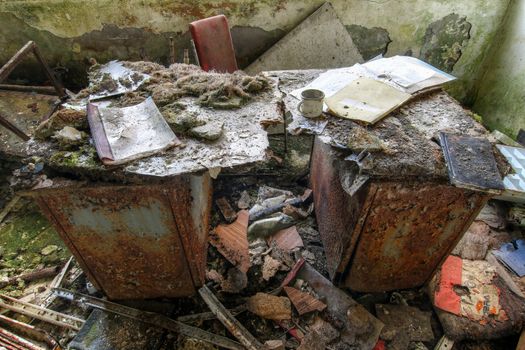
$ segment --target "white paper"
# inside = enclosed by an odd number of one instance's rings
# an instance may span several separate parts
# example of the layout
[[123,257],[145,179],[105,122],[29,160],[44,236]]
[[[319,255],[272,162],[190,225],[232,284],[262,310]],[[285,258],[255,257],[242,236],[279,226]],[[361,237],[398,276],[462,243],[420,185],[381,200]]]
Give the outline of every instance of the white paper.
[[400,56],[395,56],[393,57],[380,59],[365,63],[364,66],[375,74],[378,78],[389,79],[393,81],[404,88],[407,88],[430,78],[436,73],[435,71],[426,67],[414,63],[413,58]]
[[290,94],[296,98],[301,100],[301,92],[307,89],[317,89],[323,91],[325,95],[325,99],[332,96],[351,82],[363,76],[370,76],[370,72],[360,64],[355,64],[354,66],[329,70],[321,74],[317,78],[307,85],[305,87],[294,90]]

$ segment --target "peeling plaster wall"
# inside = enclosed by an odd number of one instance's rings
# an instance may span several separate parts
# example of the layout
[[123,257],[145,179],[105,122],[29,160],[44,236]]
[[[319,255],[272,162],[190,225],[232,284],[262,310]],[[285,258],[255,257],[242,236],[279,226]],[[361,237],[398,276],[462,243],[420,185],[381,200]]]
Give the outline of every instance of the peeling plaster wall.
[[[174,36],[178,58],[182,56],[183,49],[188,47],[187,24],[196,19],[222,13],[228,15],[240,66],[244,67],[321,5],[324,1],[272,0],[189,1],[181,0],[132,0],[128,1],[98,0],[87,1],[71,0],[4,0],[0,5],[0,62],[4,62],[29,39],[36,40],[51,63],[72,85],[85,83],[82,79],[89,58],[93,57],[102,62],[115,58],[124,59],[149,59],[165,63],[169,61],[169,37]],[[471,99],[470,92],[475,83],[476,74],[486,55],[489,45],[498,29],[510,0],[333,0],[332,4],[364,57],[369,58],[382,52],[389,56],[400,54],[410,54],[416,57],[430,53],[431,57],[461,79],[449,90],[457,97],[468,103]],[[27,65],[22,68],[31,72],[31,76],[38,77],[38,71]],[[437,35],[434,29],[441,29]]]
[[480,78],[478,95],[473,107],[476,112],[481,115],[485,124],[492,129],[497,129],[515,138],[520,128],[525,130],[525,5],[525,0],[513,0],[508,12],[508,17],[502,30],[499,34],[491,51],[490,57],[486,65],[486,73]]

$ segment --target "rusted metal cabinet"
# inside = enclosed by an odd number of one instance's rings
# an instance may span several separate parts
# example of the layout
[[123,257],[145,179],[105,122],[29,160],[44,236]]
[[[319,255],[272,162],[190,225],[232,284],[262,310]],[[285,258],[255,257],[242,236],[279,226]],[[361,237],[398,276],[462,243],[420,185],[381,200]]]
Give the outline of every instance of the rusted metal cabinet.
[[489,198],[486,194],[457,188],[443,181],[394,181],[370,179],[361,186],[354,186],[359,180],[359,167],[352,167],[350,162],[344,161],[339,152],[316,137],[312,156],[311,181],[316,209],[316,215],[328,262],[330,276],[338,284],[359,292],[376,292],[417,287],[425,283],[468,228]]
[[58,186],[33,192],[41,209],[53,224],[93,284],[111,299],[139,299],[165,297],[191,296],[204,282],[209,213],[211,206],[211,182],[208,173],[204,175],[184,175],[160,184],[136,185],[114,185]]

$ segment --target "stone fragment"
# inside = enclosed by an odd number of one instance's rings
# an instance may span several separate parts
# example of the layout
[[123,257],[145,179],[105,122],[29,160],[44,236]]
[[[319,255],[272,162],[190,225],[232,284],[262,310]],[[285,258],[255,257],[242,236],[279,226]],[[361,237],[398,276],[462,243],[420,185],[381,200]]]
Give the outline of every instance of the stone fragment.
[[309,330],[306,334],[300,345],[297,349],[300,350],[310,350],[325,349],[329,343],[335,340],[339,336],[339,332],[331,325],[319,317],[317,317],[314,322],[309,328]]
[[54,245],[48,245],[41,250],[41,254],[45,256],[46,256],[50,255],[58,250],[58,246]]
[[228,270],[226,279],[222,281],[221,286],[223,292],[234,293],[240,293],[243,289],[247,287],[248,281],[246,273],[241,271],[238,268],[234,267]]
[[285,345],[283,340],[269,340],[264,343],[265,347],[265,350],[285,350]]
[[60,130],[55,132],[53,136],[54,139],[57,140],[62,148],[66,148],[77,145],[81,144],[84,138],[85,138],[85,134],[74,127],[66,126]]
[[241,194],[241,196],[237,203],[237,205],[239,209],[248,209],[250,206],[252,201],[250,196],[247,191],[243,191]]
[[275,259],[269,255],[265,255],[262,271],[263,278],[266,282],[267,281],[271,278],[279,271],[281,264],[281,262]]
[[207,141],[213,141],[217,140],[222,136],[223,132],[223,123],[219,121],[215,121],[213,122],[209,122],[201,126],[196,127],[191,129],[189,133],[193,136]]
[[268,245],[267,245],[265,240],[261,238],[260,238],[253,240],[249,245],[249,257],[251,265],[261,265],[263,262],[263,255],[268,249]]
[[474,221],[469,228],[460,241],[454,249],[452,254],[460,256],[464,259],[475,260],[483,260],[486,256],[489,244],[489,239],[490,227],[482,221]]
[[206,279],[210,281],[212,281],[216,283],[222,283],[224,279],[222,275],[217,271],[214,269],[210,269],[212,270],[206,270]]
[[381,334],[381,338],[388,341],[394,341],[392,345],[399,349],[406,349],[410,341],[423,341],[427,342],[433,340],[434,336],[431,325],[431,312],[422,311],[415,307],[403,305],[377,304],[375,308],[377,316],[385,325]]
[[287,320],[291,319],[291,304],[289,299],[285,297],[281,297],[268,294],[264,293],[257,293],[257,294],[249,298],[246,305],[248,310],[253,313],[263,318],[274,320]]
[[48,119],[40,124],[35,131],[35,137],[39,139],[45,139],[52,136],[55,132],[60,130],[66,126],[69,126],[81,130],[86,130],[89,128],[88,124],[86,111],[80,111],[75,109],[65,108],[66,109],[61,109],[56,112]]
[[178,110],[174,111],[174,109],[164,108],[162,114],[168,124],[174,132],[179,133],[186,133],[191,129],[200,126],[205,125],[206,121],[199,117],[195,112],[191,112],[182,110]]

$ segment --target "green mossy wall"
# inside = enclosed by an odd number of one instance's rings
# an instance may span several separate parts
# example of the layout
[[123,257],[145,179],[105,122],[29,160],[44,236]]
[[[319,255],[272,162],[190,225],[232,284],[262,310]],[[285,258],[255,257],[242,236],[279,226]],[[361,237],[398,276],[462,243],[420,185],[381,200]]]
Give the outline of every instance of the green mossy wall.
[[[4,62],[28,40],[36,41],[55,69],[71,87],[85,84],[85,70],[91,57],[103,62],[113,59],[148,59],[164,63],[169,62],[169,37],[174,36],[178,58],[189,44],[188,25],[191,21],[223,12],[229,18],[240,67],[248,64],[321,5],[324,1],[242,0],[221,1],[145,0],[115,1],[111,0],[74,1],[44,0],[21,1],[5,0],[0,3],[0,62]],[[454,96],[467,103],[472,102],[472,89],[477,83],[477,73],[499,28],[510,0],[465,0],[461,1],[443,0],[333,0],[332,3],[340,18],[356,42],[363,56],[368,58],[377,52],[388,55],[408,54],[421,58],[430,52],[433,60],[460,78],[449,90]],[[35,80],[42,76],[32,63],[24,66],[14,75],[29,80]],[[445,35],[433,35],[436,28],[444,29]]]
[[525,128],[525,0],[513,0],[509,8],[507,19],[492,48],[488,59],[483,69],[484,73],[478,84],[478,93],[473,108],[476,112],[482,116],[485,124],[491,129],[497,129],[515,138],[520,130]]

